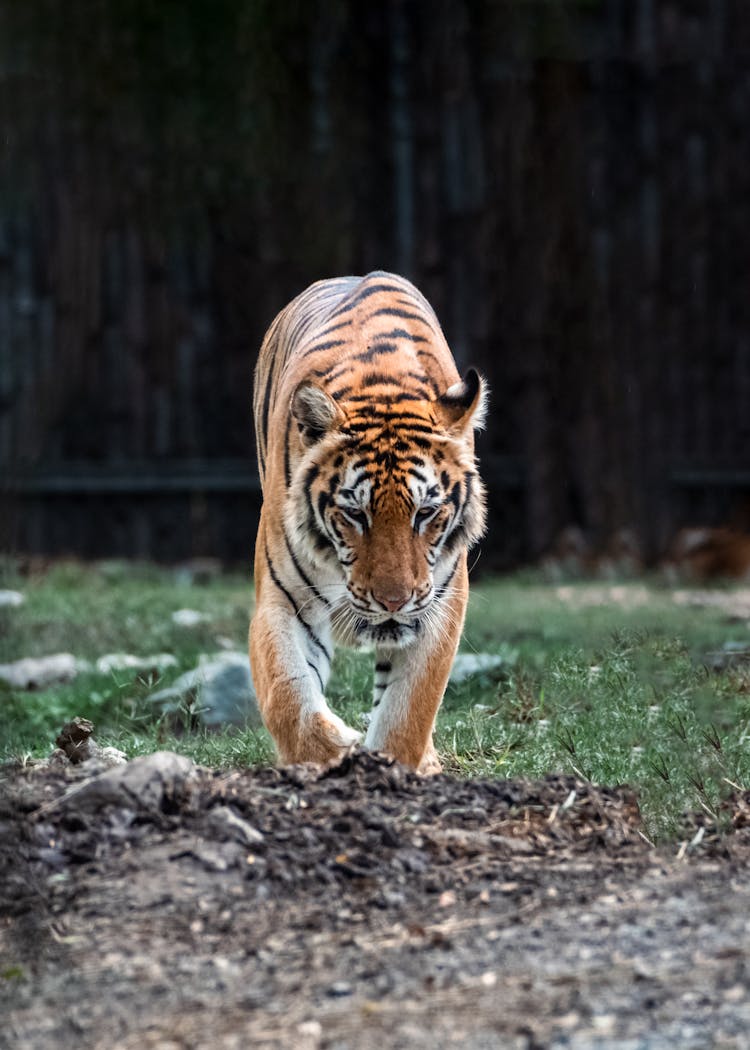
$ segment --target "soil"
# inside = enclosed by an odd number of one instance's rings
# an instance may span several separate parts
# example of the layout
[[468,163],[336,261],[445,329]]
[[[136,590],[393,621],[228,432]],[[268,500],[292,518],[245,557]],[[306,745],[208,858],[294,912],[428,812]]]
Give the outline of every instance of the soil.
[[134,762],[91,780],[91,764],[5,771],[0,803],[0,1044],[16,1048],[319,1048],[390,1047],[631,1048],[750,1047],[750,818],[750,798],[737,796],[722,834],[693,820],[681,848],[655,850],[643,835],[636,798],[627,788],[604,789],[562,775],[535,782],[461,781],[442,776],[423,780],[383,757],[355,751],[337,768],[294,767],[236,772],[189,769],[175,756],[158,757],[137,776]]

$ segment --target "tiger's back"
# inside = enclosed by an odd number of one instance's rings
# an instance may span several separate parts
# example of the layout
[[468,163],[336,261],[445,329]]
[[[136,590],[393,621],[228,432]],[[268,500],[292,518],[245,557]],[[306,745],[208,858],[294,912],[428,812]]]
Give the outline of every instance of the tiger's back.
[[459,380],[458,372],[434,311],[414,285],[402,277],[378,270],[364,277],[347,277],[324,280],[311,285],[278,314],[264,338],[255,371],[254,412],[257,453],[262,484],[264,484],[269,447],[269,429],[278,436],[278,426],[284,429],[284,451],[288,441],[294,445],[294,434],[287,435],[289,399],[298,383],[306,379],[314,380],[336,400],[373,397],[397,385],[400,393],[421,392],[432,398]]
[[[275,319],[264,340],[256,369],[254,407],[259,467],[264,493],[255,562],[257,612],[251,627],[251,656],[261,710],[284,760],[329,760],[356,737],[329,709],[323,697],[334,643],[375,646],[376,670],[373,716],[366,741],[417,767],[428,763],[434,719],[458,641],[467,597],[466,549],[484,530],[484,498],[474,461],[473,430],[481,421],[484,395],[482,380],[471,370],[462,382],[434,312],[416,287],[397,275],[381,273],[318,282],[292,301]],[[403,668],[405,650],[412,656],[407,674]]]

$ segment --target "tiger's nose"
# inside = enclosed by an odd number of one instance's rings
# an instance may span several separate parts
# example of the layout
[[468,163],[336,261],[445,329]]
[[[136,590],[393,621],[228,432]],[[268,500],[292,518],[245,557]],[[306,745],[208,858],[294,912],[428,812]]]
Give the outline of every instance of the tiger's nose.
[[403,590],[391,589],[381,591],[373,590],[372,595],[376,602],[385,607],[388,612],[395,612],[402,608],[409,600],[412,592]]

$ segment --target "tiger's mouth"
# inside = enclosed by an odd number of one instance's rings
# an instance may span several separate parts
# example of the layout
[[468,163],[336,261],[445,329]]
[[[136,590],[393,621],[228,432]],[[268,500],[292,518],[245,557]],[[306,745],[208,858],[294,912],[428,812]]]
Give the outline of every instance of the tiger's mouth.
[[354,628],[356,637],[360,644],[371,644],[381,646],[398,648],[408,644],[413,641],[421,629],[423,623],[417,616],[406,621],[402,621],[390,618],[377,623],[369,620],[358,618]]

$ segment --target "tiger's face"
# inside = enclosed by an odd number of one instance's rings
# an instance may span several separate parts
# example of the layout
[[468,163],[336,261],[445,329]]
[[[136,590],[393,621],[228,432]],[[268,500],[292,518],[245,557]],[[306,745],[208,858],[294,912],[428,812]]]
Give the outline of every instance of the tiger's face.
[[299,469],[290,505],[296,518],[293,524],[297,538],[306,537],[311,559],[342,582],[333,620],[340,639],[346,643],[396,648],[407,646],[432,626],[437,605],[447,594],[460,550],[479,539],[484,527],[484,492],[474,462],[473,430],[481,418],[484,396],[483,383],[474,371],[435,401],[336,403],[321,389],[305,382],[295,395],[291,408],[307,450]]

